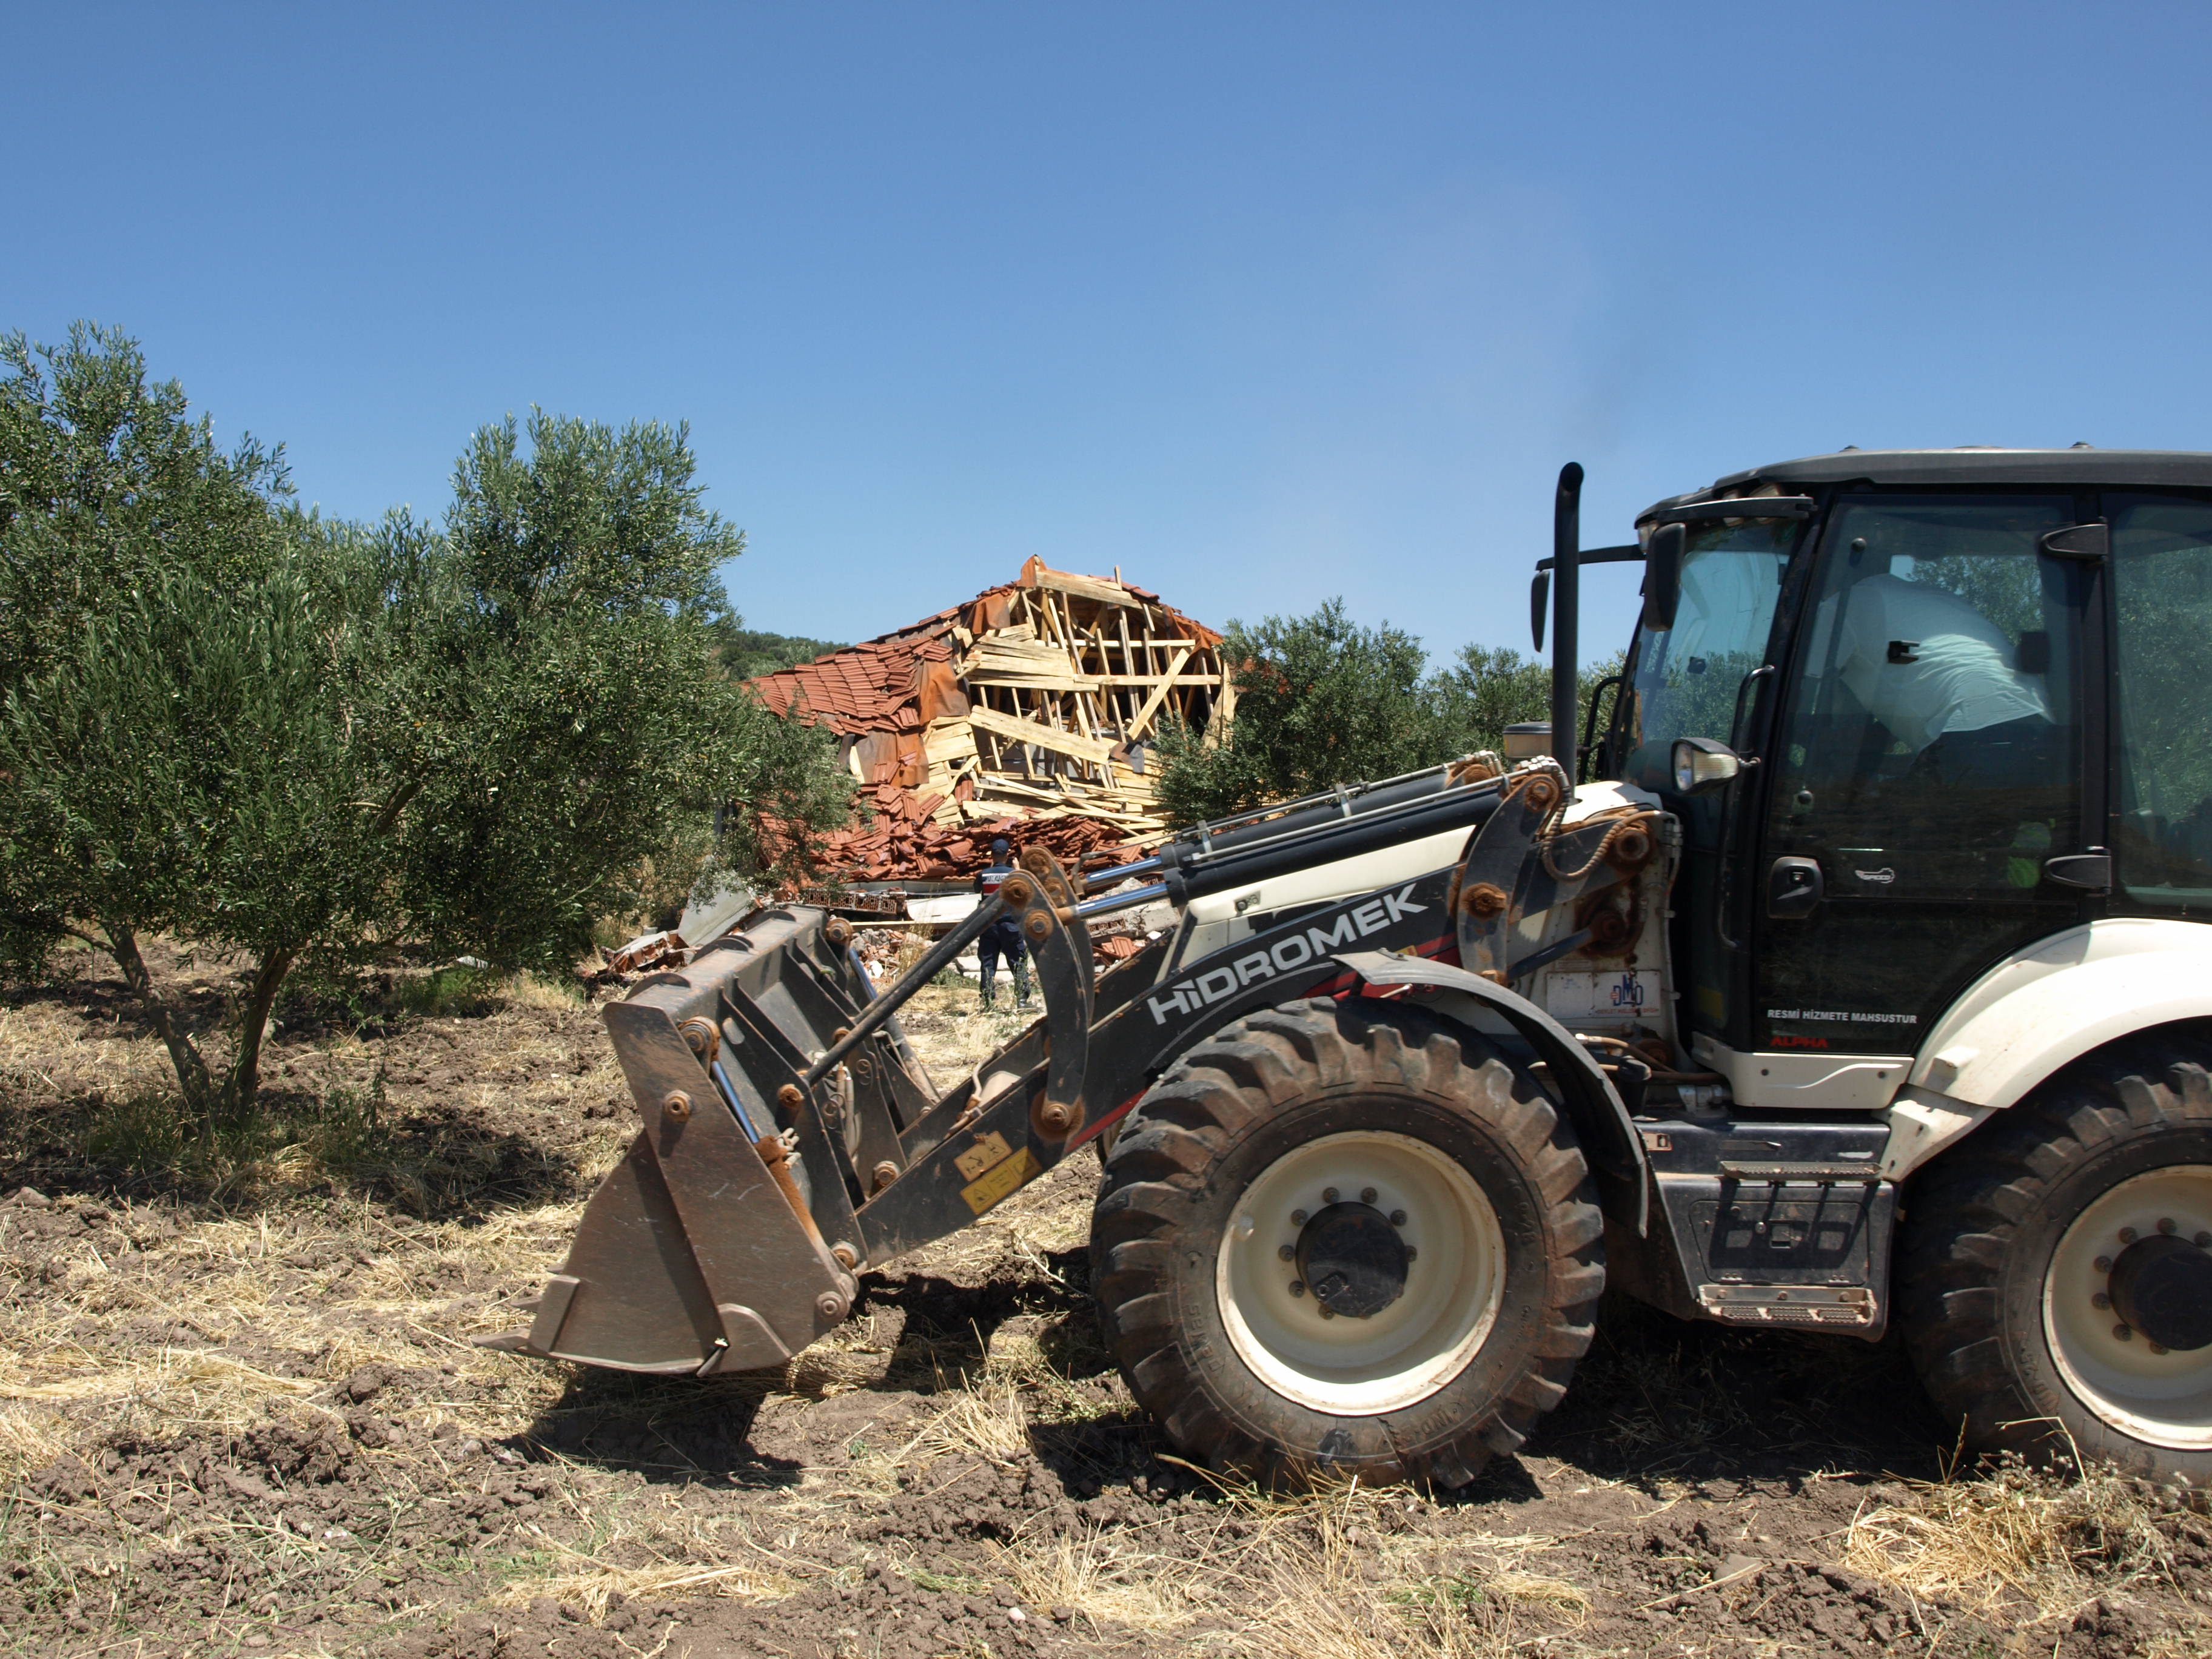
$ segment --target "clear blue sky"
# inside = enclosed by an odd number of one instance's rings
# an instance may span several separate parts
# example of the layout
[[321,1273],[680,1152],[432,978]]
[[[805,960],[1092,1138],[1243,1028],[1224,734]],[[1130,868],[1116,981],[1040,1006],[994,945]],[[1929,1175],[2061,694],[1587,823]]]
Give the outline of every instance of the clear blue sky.
[[[302,495],[343,515],[444,507],[451,463],[472,427],[532,404],[599,419],[688,419],[712,503],[751,537],[730,590],[755,626],[848,639],[895,627],[1012,575],[1023,558],[1129,575],[1211,622],[1304,610],[1340,592],[1359,617],[1407,625],[1440,653],[1468,641],[1524,647],[1528,564],[1547,549],[1551,479],[1570,457],[1589,468],[1586,541],[1624,540],[1636,507],[1737,467],[1843,446],[1990,443],[2212,447],[2209,15],[2189,7],[1928,5],[795,4],[770,8],[4,6],[0,325],[52,340],[80,315],[127,327],[219,423],[286,443]],[[1632,579],[1596,575],[1584,640],[1593,655],[1622,641]]]

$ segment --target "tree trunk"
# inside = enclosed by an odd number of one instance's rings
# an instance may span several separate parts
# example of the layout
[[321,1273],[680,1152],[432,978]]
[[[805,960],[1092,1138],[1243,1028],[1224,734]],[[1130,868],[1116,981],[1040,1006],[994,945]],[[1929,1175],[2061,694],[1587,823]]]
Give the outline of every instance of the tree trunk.
[[173,1009],[157,993],[131,928],[105,923],[107,951],[118,963],[131,991],[146,1008],[156,1032],[167,1047],[187,1104],[204,1119],[210,1115],[215,1104],[216,1088],[209,1066],[188,1033],[181,1028]]
[[252,1105],[258,1094],[259,1057],[267,1024],[276,994],[297,957],[297,950],[270,947],[264,951],[253,976],[246,1002],[240,1009],[237,1052],[224,1088],[228,1105],[241,1112]]

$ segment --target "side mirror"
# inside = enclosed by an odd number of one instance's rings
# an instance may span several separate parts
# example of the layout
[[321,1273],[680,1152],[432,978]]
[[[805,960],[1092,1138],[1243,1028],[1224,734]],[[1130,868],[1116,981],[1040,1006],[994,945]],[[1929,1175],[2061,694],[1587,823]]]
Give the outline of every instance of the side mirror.
[[1680,576],[1686,540],[1686,526],[1678,521],[1662,525],[1653,529],[1646,551],[1643,619],[1644,628],[1652,631],[1666,631],[1674,626],[1680,595]]
[[1741,759],[1732,749],[1716,741],[1700,738],[1685,738],[1675,740],[1672,751],[1672,770],[1675,791],[1684,794],[1698,794],[1714,789],[1738,776],[1744,768]]

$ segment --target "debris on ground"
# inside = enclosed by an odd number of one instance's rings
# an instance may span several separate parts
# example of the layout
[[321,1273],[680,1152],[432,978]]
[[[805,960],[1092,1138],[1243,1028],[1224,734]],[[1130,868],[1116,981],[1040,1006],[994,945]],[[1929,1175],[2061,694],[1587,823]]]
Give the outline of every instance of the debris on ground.
[[664,966],[682,966],[689,958],[690,947],[681,933],[672,929],[646,933],[605,955],[606,969],[617,975],[635,975]]

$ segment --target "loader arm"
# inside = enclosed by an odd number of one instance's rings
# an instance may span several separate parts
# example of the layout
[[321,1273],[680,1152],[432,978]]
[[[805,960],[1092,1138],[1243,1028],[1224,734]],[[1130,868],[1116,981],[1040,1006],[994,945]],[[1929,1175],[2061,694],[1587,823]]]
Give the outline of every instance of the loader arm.
[[[1159,885],[1085,901],[1083,881],[1039,851],[896,983],[876,991],[851,951],[849,923],[797,905],[754,914],[739,931],[703,947],[682,971],[650,975],[605,1015],[644,1127],[589,1204],[568,1261],[541,1298],[530,1331],[495,1340],[521,1352],[631,1370],[714,1371],[780,1364],[846,1317],[858,1287],[854,1275],[970,1224],[1117,1123],[1183,1053],[1231,1022],[1264,1007],[1316,996],[1404,994],[1416,979],[1449,985],[1465,961],[1486,1006],[1504,1009],[1549,1071],[1625,1224],[1641,1231],[1642,1152],[1605,1069],[1510,987],[1539,958],[1510,961],[1515,921],[1620,880],[1650,855],[1618,819],[1559,830],[1565,780],[1547,762],[1499,781],[1413,792],[1365,813],[1332,801],[1325,810],[1133,868],[1165,877]],[[1427,834],[1455,817],[1474,830],[1458,863],[1311,908],[1161,977],[1166,950],[1156,946],[1094,982],[1087,921],[1176,888],[1187,896]],[[988,925],[1013,918],[1036,964],[1043,1018],[937,1095],[897,1030],[897,1010]],[[1449,973],[1408,977],[1377,964],[1438,960]],[[1510,895],[1493,911],[1476,900],[1491,890]]]

